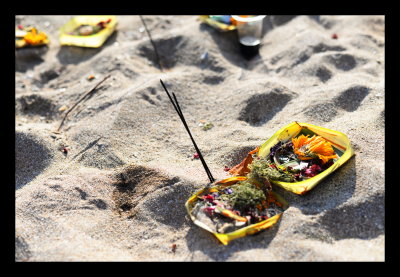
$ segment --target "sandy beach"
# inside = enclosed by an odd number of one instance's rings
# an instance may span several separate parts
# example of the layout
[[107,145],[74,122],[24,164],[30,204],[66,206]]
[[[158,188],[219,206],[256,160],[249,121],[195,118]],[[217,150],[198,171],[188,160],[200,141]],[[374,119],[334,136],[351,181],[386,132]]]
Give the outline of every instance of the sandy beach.
[[[385,131],[385,16],[268,16],[264,19],[262,40],[258,55],[248,61],[240,54],[237,31],[222,32],[200,21],[198,16],[143,16],[157,49],[163,68],[159,68],[154,50],[139,16],[118,16],[118,28],[99,49],[59,45],[59,29],[74,16],[19,16],[15,17],[15,25],[35,25],[49,36],[49,47],[17,49],[15,59],[15,164],[16,168],[15,261],[385,261],[385,255]],[[266,141],[282,127],[295,121],[308,123],[345,133],[350,140],[356,155],[305,195],[297,195],[278,187],[273,187],[290,205],[276,225],[255,235],[234,240],[225,246],[219,243],[213,235],[193,224],[184,206],[187,198],[210,182],[200,161],[194,157],[196,150],[160,83],[160,79],[176,94],[188,125],[214,177],[219,180],[231,176],[223,168],[235,166],[252,150]],[[107,79],[69,114],[60,129],[56,132],[67,111],[87,92],[109,75]],[[207,130],[202,129],[204,122],[211,122],[214,126]]]

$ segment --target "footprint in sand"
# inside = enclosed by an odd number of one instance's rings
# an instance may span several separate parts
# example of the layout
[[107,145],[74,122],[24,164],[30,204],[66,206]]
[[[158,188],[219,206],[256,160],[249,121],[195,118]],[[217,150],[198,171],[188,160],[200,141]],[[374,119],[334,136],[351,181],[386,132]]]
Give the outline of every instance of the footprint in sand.
[[357,64],[357,62],[354,56],[347,54],[335,53],[337,54],[333,54],[325,56],[325,60],[329,63],[333,65],[337,68],[344,71],[348,71],[353,69]]
[[317,120],[324,122],[330,122],[343,110],[347,112],[353,112],[357,110],[360,106],[363,100],[368,94],[370,92],[370,88],[358,85],[356,85],[342,92],[336,97],[331,100],[310,106],[304,112],[310,119]]
[[285,91],[280,88],[276,88],[271,91],[267,93],[255,94],[246,100],[245,106],[240,112],[238,119],[246,122],[253,126],[259,126],[264,124],[273,118],[275,114],[282,110],[288,103],[292,99],[297,95],[293,92]]
[[350,88],[344,91],[337,97],[333,100],[336,105],[345,110],[348,112],[352,112],[358,109],[358,108],[361,104],[364,98],[369,94],[370,90],[370,88],[364,86],[358,85],[356,86],[350,87]]
[[155,170],[144,166],[132,165],[128,165],[115,174],[116,181],[114,184],[115,188],[112,195],[112,198],[115,204],[114,212],[129,218],[134,217],[136,213],[135,208],[146,195],[153,192],[158,189],[172,184],[177,182],[177,178],[171,179]]
[[55,118],[59,114],[58,109],[59,108],[51,99],[47,98],[36,93],[34,94],[24,95],[16,97],[16,113],[19,114],[34,116],[43,116],[47,118],[47,119],[51,119]]
[[16,189],[20,188],[32,180],[38,175],[49,165],[50,165],[53,159],[53,155],[51,151],[40,138],[34,135],[29,133],[21,132],[17,131],[15,135],[15,171]]
[[[154,41],[161,64],[162,67],[166,69],[171,69],[177,64],[179,55],[176,55],[178,51],[185,47],[187,43],[183,36],[176,36],[168,38],[156,39]],[[142,43],[138,46],[138,55],[152,62],[154,66],[158,67],[158,62],[156,53],[154,50],[153,45],[149,42],[151,41],[147,41]]]

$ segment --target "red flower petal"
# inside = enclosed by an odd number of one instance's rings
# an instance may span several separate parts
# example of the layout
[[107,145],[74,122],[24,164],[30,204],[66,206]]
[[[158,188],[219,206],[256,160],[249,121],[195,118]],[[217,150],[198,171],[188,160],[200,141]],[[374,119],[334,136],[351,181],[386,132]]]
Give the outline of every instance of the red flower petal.
[[215,198],[211,195],[210,194],[203,196],[203,199],[208,200],[209,200],[213,201],[214,199]]

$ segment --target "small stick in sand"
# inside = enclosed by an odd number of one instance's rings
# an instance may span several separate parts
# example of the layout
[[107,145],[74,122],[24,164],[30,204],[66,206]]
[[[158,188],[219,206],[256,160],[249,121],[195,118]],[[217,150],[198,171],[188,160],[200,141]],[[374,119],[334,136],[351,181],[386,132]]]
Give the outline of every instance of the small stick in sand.
[[203,166],[206,172],[211,183],[213,183],[215,180],[211,173],[199,149],[192,136],[187,124],[180,107],[176,97],[174,93],[172,93],[174,99],[172,99],[172,98],[164,84],[160,78],[160,81],[169,98],[175,109],[183,124],[186,129],[199,156]]
[[57,130],[55,131],[59,132],[61,128],[69,113],[81,102],[89,95],[95,91],[98,87],[101,84],[112,75],[108,75],[105,77],[90,90],[83,95],[66,113],[59,126]]
[[160,57],[159,57],[157,49],[155,44],[152,38],[143,18],[141,15],[139,15],[142,22],[146,31],[147,35],[149,36],[150,42],[151,42],[155,52],[157,61],[161,71],[163,71],[163,66],[162,68]]

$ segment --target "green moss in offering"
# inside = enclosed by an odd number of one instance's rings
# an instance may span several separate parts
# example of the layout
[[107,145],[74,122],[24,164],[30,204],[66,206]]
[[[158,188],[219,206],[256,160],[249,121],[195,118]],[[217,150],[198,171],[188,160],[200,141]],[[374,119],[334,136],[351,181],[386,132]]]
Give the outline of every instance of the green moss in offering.
[[291,174],[280,169],[276,168],[276,166],[267,159],[265,158],[255,157],[257,158],[254,158],[252,163],[248,166],[251,171],[250,172],[248,177],[251,179],[260,180],[264,179],[287,182],[294,182],[295,180],[294,176]]
[[238,210],[243,213],[249,209],[261,204],[266,198],[264,192],[253,184],[248,181],[241,181],[236,184],[231,186],[232,193],[228,194],[223,194],[221,197],[224,201],[228,202],[234,209]]

